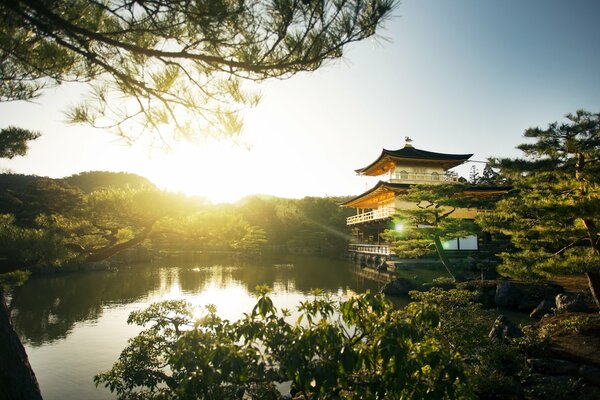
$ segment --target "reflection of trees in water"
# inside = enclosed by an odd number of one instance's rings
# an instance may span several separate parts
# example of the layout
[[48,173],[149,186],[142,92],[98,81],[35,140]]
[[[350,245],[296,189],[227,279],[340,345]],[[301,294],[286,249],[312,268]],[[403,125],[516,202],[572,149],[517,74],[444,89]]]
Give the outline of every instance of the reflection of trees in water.
[[95,320],[101,316],[103,307],[108,304],[127,304],[145,296],[148,292],[157,288],[160,283],[159,270],[146,266],[126,268],[118,272],[101,271],[93,272],[82,272],[32,278],[24,285],[15,290],[11,304],[14,326],[19,335],[34,345],[40,345],[46,342],[66,337],[76,322]]
[[343,261],[318,258],[295,257],[283,260],[256,261],[251,263],[230,259],[205,257],[201,259],[180,259],[122,268],[117,272],[104,271],[71,273],[62,275],[33,277],[23,286],[16,289],[11,303],[14,324],[18,334],[34,345],[40,345],[46,342],[66,337],[77,322],[96,320],[101,316],[103,307],[112,304],[122,305],[134,302],[151,294],[167,293],[176,283],[186,293],[200,293],[211,285],[223,289],[233,284],[244,287],[248,292],[255,293],[255,286],[267,284],[279,291],[294,291],[306,293],[316,288],[337,292],[340,287],[344,290],[348,287],[357,292],[363,292],[368,289],[377,290],[377,284],[357,277],[349,270],[355,267]]
[[244,287],[248,291],[254,294],[256,285],[267,285],[273,288],[284,288],[288,291],[296,291],[308,294],[312,289],[319,288],[328,291],[336,291],[340,288],[344,289],[348,287],[360,292],[378,289],[378,284],[358,277],[350,270],[356,267],[346,261],[307,257],[291,257],[284,260],[274,260],[250,263],[240,266],[238,262],[234,261],[206,264],[196,262],[193,267],[187,267],[180,270],[179,275],[179,282],[181,289],[187,292],[202,292],[209,284],[221,288],[225,288],[232,283],[236,283]]

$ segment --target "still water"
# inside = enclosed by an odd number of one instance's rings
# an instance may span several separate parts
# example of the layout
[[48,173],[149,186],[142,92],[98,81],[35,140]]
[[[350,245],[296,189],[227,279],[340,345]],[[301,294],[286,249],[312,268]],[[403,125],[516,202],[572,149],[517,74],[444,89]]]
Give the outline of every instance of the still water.
[[[10,305],[15,327],[25,346],[45,400],[114,399],[108,389],[94,387],[92,379],[95,374],[110,369],[129,339],[139,331],[140,327],[127,325],[126,321],[130,312],[141,309],[154,302],[170,299],[185,299],[199,308],[208,304],[216,304],[218,313],[222,318],[237,319],[242,313],[250,311],[255,302],[255,286],[265,284],[273,288],[272,298],[277,307],[293,309],[303,300],[310,297],[313,288],[319,288],[336,297],[345,298],[354,293],[379,290],[381,284],[358,275],[356,265],[345,261],[303,257],[293,257],[249,263],[225,258],[189,256],[187,258],[121,267],[116,271],[81,272],[51,276],[35,276],[14,292]],[[411,271],[422,279],[431,279],[432,271]]]

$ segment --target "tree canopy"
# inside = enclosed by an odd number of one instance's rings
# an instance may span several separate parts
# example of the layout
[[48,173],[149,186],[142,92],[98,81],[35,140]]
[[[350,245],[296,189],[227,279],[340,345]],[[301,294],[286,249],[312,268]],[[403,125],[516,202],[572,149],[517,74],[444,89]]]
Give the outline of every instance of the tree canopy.
[[156,250],[171,251],[223,251],[256,255],[264,251],[338,255],[344,251],[348,238],[345,220],[349,211],[338,206],[340,198],[320,198],[308,197],[299,200],[272,198],[250,197],[236,204],[213,205],[202,199],[160,191],[144,178],[133,174],[102,172],[87,172],[60,179],[0,173],[0,238],[0,271],[39,264],[62,265],[70,262],[101,261],[121,251],[143,243]]
[[416,185],[409,188],[406,194],[399,195],[398,199],[407,203],[407,206],[397,210],[394,218],[397,228],[388,230],[383,234],[384,238],[392,243],[394,253],[402,257],[415,258],[435,251],[449,274],[455,279],[450,263],[443,246],[443,241],[468,236],[476,233],[477,228],[472,219],[468,219],[456,217],[458,209],[485,206],[490,200],[489,196],[485,199],[470,192],[471,186],[463,183],[453,183],[451,184],[427,185]]
[[374,35],[395,5],[395,0],[277,0],[160,0],[148,1],[110,0],[1,1],[0,9],[0,101],[29,100],[39,95],[44,88],[64,82],[87,82],[93,84],[87,99],[71,111],[71,121],[115,128],[125,138],[136,139],[141,129],[151,129],[159,140],[165,140],[169,127],[175,137],[193,136],[198,133],[235,134],[241,130],[239,107],[255,104],[259,96],[242,88],[240,79],[259,81],[269,78],[285,78],[301,71],[313,71],[329,60],[340,58],[346,45]]
[[0,158],[7,158],[11,159],[17,156],[24,156],[28,149],[28,142],[36,139],[40,137],[40,133],[12,126],[0,130]]
[[170,398],[219,399],[284,399],[277,384],[290,383],[292,392],[306,399],[445,398],[460,398],[464,388],[464,374],[456,353],[447,349],[428,332],[439,324],[438,315],[426,307],[415,306],[407,313],[397,310],[380,295],[363,294],[339,303],[324,295],[302,302],[295,311],[293,320],[290,311],[276,309],[265,288],[259,288],[260,297],[253,309],[238,321],[224,320],[217,316],[214,306],[208,306],[204,316],[196,321],[191,307],[183,301],[170,301],[153,304],[147,310],[133,312],[127,321],[146,327],[141,333],[130,341],[111,370],[95,377],[96,384],[102,384],[117,394],[118,399],[161,399]]
[[524,137],[534,140],[517,146],[524,153],[525,158],[493,160],[495,167],[499,167],[502,173],[511,179],[516,189],[511,195],[498,203],[496,212],[485,216],[481,220],[486,230],[503,233],[509,236],[516,249],[502,254],[504,269],[511,274],[526,276],[573,272],[586,273],[597,302],[600,285],[600,114],[581,110],[565,116],[567,121],[550,123],[546,129],[532,128],[525,130]]

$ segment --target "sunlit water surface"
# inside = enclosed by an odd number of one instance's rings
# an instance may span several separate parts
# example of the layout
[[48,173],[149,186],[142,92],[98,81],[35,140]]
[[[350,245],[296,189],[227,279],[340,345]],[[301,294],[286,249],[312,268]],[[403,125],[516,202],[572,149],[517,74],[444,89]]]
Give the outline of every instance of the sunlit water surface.
[[[311,296],[313,288],[319,288],[332,295],[343,299],[355,293],[379,290],[381,284],[358,275],[356,266],[349,262],[319,258],[296,257],[250,262],[243,262],[221,257],[189,256],[180,259],[122,267],[115,271],[82,272],[49,276],[35,276],[15,291],[11,303],[12,314],[15,327],[24,344],[39,382],[45,400],[114,399],[114,395],[103,387],[95,388],[92,378],[95,374],[110,369],[129,339],[139,331],[140,327],[127,325],[126,320],[131,311],[142,309],[153,302],[170,299],[184,299],[201,309],[203,305],[214,304],[220,317],[237,320],[243,312],[249,312],[255,303],[256,286],[266,284],[273,288],[272,298],[278,308],[294,309],[301,301]],[[432,275],[432,271],[412,271],[411,274]],[[407,299],[395,299],[403,303]]]

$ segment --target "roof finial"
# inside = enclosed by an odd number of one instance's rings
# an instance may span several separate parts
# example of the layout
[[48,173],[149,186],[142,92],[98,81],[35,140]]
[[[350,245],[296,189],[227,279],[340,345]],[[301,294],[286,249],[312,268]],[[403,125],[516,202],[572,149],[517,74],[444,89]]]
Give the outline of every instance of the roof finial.
[[413,147],[412,144],[413,140],[408,136],[405,136],[405,147]]

